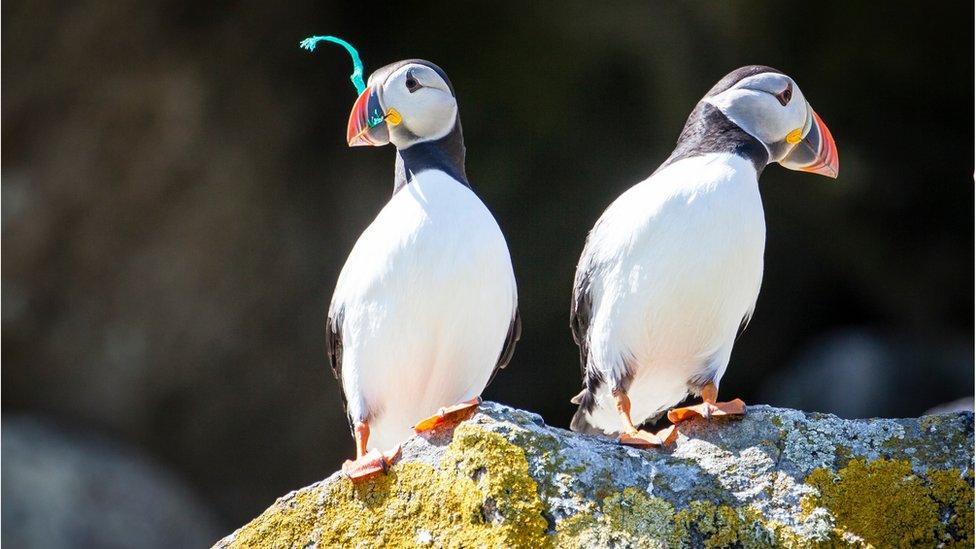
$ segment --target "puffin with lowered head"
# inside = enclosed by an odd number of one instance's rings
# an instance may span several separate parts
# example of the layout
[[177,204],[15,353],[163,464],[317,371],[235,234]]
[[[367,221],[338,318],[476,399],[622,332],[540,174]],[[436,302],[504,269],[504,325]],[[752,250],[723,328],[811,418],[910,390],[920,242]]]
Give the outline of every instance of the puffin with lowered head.
[[[793,79],[769,66],[744,66],[725,76],[697,104],[686,123],[673,153],[650,177],[627,190],[606,209],[589,234],[576,271],[571,308],[571,327],[580,352],[584,388],[572,401],[579,406],[570,426],[576,431],[617,436],[620,443],[644,447],[665,445],[677,436],[675,425],[689,418],[744,414],[746,405],[739,399],[720,403],[716,395],[737,336],[753,314],[762,279],[766,228],[757,179],[768,164],[777,163],[787,168],[837,178],[839,164],[836,146],[829,130],[812,108]],[[666,412],[674,425],[656,433],[639,430],[638,426]],[[671,409],[690,395],[701,396],[702,404]]]
[[490,211],[470,187],[465,171],[465,150],[455,94],[445,72],[429,61],[413,59],[390,64],[373,72],[366,87],[355,102],[348,122],[347,139],[349,146],[393,144],[397,149],[392,197],[358,239],[340,273],[328,314],[326,338],[329,360],[340,383],[356,445],[357,459],[345,462],[343,470],[352,479],[367,478],[384,471],[398,455],[400,442],[415,432],[422,432],[469,416],[480,402],[480,395],[496,371],[508,364],[521,331],[515,278],[506,240]]

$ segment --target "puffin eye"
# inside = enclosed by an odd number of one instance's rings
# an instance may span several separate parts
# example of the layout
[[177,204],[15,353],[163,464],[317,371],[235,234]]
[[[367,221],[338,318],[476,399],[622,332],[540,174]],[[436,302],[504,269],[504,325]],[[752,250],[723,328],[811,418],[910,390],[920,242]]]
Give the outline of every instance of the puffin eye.
[[788,82],[786,88],[781,92],[775,95],[777,99],[782,106],[786,106],[791,99],[792,95],[792,83]]
[[409,92],[413,93],[415,91],[420,88],[420,84],[416,79],[411,76],[407,76],[405,84]]

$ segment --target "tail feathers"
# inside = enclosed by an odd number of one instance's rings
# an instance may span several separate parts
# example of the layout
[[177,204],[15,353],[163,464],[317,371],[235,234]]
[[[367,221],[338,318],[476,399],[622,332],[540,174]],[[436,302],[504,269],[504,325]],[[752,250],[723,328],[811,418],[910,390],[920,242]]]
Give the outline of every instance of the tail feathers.
[[582,408],[581,408],[576,411],[571,421],[570,426],[572,431],[584,434],[598,436],[606,436],[603,430],[592,425],[587,418],[588,413]]
[[579,406],[571,421],[570,426],[572,431],[590,435],[604,436],[603,430],[594,426],[590,421],[588,417],[594,408],[595,400],[593,393],[584,387],[582,391],[573,397],[570,402]]
[[[570,426],[572,431],[584,434],[611,438],[617,435],[619,425],[616,421],[616,413],[612,414],[613,421],[608,415],[608,411],[598,408],[594,394],[585,389],[570,400],[579,406],[571,421]],[[668,406],[649,417],[642,419],[641,425],[653,425],[661,418],[670,406]],[[604,425],[598,428],[594,423]],[[638,421],[642,418],[633,418]]]

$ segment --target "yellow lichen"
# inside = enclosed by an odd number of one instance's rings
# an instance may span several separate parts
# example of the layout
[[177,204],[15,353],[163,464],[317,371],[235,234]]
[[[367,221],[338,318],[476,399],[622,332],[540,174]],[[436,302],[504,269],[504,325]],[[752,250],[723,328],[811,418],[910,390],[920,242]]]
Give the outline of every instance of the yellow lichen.
[[510,547],[515,542],[536,546],[543,542],[548,523],[543,514],[544,508],[539,496],[536,482],[529,476],[526,455],[522,448],[509,442],[499,434],[485,431],[469,425],[462,425],[455,431],[453,441],[440,465],[442,470],[457,470],[467,478],[478,479],[479,490],[486,495],[482,509],[489,514],[498,516],[502,536]]
[[695,501],[675,515],[675,526],[672,542],[672,547],[743,547],[747,548],[758,547],[772,547],[774,543],[774,532],[765,526],[755,511],[749,508],[735,509],[726,505],[719,505],[706,501]]
[[667,502],[659,498],[654,497],[634,488],[628,487],[622,492],[608,496],[602,500],[598,510],[578,514],[560,522],[557,529],[555,547],[665,547],[673,531],[674,508]]
[[677,512],[667,500],[648,495],[635,488],[626,488],[623,492],[604,498],[599,506],[565,519],[557,525],[555,547],[659,547],[682,548],[715,547],[770,548],[804,548],[817,546],[815,541],[804,539],[794,530],[781,523],[764,519],[759,511],[747,506],[733,507],[700,500],[692,501],[689,506]]
[[[967,545],[971,546],[972,534],[972,487],[969,481],[960,478],[958,471],[932,471],[924,478],[914,474],[909,461],[879,460],[869,463],[857,458],[836,473],[823,469],[817,469],[808,476],[807,483],[819,489],[819,496],[812,496],[803,502],[803,509],[808,512],[817,507],[825,507],[835,517],[837,542],[847,535],[853,535],[877,547],[918,546],[933,546],[941,542],[953,543],[968,540]],[[942,509],[948,509],[952,515],[947,529],[942,519]]]
[[931,484],[931,496],[940,505],[940,516],[945,517],[945,531],[940,539],[946,542],[946,547],[973,547],[974,538],[973,533],[974,520],[973,479],[973,471],[969,469],[964,476],[959,471],[953,470],[931,471],[927,475]]
[[[972,547],[973,537],[973,471],[931,470],[925,475],[914,474],[909,461],[854,459],[837,472],[817,469],[806,480],[817,492],[802,499],[800,519],[835,523],[831,539],[808,539],[807,531],[766,519],[757,508],[696,501],[677,511],[669,502],[631,486],[619,492],[607,470],[594,485],[595,501],[567,490],[571,479],[563,470],[544,471],[542,487],[530,475],[526,452],[544,454],[553,451],[524,440],[517,444],[473,424],[461,424],[437,466],[413,461],[398,464],[387,474],[363,483],[336,480],[314,485],[285,497],[237,533],[231,547],[301,548],[314,541],[319,547],[429,546],[436,547],[723,547],[906,546]],[[545,498],[574,499],[578,513],[549,525]],[[825,526],[816,535],[829,535]]]
[[431,545],[441,547],[480,547],[545,546],[551,542],[545,534],[548,525],[523,450],[496,434],[463,425],[457,429],[439,468],[421,463],[405,463],[393,467],[389,473],[359,485],[343,479],[324,488],[310,488],[297,492],[292,498],[275,505],[239,531],[231,547],[302,547],[312,540],[325,547],[338,546],[355,547]]

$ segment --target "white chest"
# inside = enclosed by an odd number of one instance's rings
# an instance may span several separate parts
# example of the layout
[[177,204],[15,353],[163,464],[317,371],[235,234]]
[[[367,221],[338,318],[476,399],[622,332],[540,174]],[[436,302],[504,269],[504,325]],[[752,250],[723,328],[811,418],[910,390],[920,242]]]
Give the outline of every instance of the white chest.
[[715,154],[678,161],[624,193],[597,222],[589,247],[594,273],[593,301],[596,305],[597,331],[602,331],[604,360],[614,362],[613,355],[628,354],[643,362],[695,363],[719,351],[734,338],[738,325],[754,306],[762,276],[765,224],[755,171],[747,161],[736,156]]
[[425,171],[397,193],[358,240],[341,273],[333,301],[333,310],[343,310],[343,381],[351,416],[370,417],[377,444],[407,435],[412,424],[440,408],[480,395],[496,363],[516,307],[516,287],[507,245],[493,216],[472,191],[439,172]]

